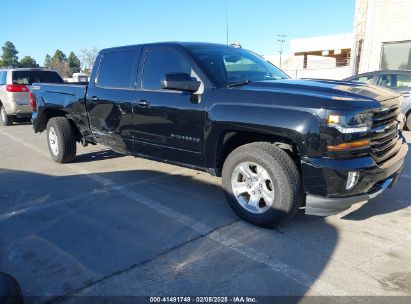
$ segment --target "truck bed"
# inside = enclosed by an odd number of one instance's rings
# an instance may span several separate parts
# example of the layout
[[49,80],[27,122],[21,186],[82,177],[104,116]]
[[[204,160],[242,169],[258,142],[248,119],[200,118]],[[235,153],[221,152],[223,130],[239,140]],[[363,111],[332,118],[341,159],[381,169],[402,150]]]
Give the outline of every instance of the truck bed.
[[61,84],[41,83],[33,83],[31,91],[37,95],[40,91],[42,96],[47,96],[47,94],[52,94],[54,103],[60,100],[59,99],[55,100],[54,97],[54,93],[60,94],[79,97],[84,98],[87,90],[88,83],[67,83]]
[[86,108],[85,98],[87,91],[88,83],[74,83],[56,84],[34,83],[33,84],[30,91],[36,96],[37,106],[37,111],[33,113],[32,120],[35,132],[40,132],[46,129],[47,116],[54,116],[54,113],[64,109],[67,114],[76,124],[88,127],[88,120]]

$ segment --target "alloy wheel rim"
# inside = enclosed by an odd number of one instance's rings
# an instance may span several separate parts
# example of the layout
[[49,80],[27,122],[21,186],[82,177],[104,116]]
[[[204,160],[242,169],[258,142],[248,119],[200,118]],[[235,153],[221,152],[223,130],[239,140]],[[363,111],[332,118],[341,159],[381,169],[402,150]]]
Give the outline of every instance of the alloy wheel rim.
[[4,107],[2,107],[1,110],[1,117],[3,122],[7,121],[6,120],[6,113],[4,109]]
[[233,171],[231,181],[232,191],[237,201],[243,208],[252,213],[259,214],[263,213],[270,209],[274,201],[275,195],[272,179],[266,169],[256,163],[250,162],[242,162],[235,167]]
[[52,127],[50,127],[49,132],[49,140],[50,148],[53,154],[57,156],[58,154],[58,142],[56,133],[54,128]]

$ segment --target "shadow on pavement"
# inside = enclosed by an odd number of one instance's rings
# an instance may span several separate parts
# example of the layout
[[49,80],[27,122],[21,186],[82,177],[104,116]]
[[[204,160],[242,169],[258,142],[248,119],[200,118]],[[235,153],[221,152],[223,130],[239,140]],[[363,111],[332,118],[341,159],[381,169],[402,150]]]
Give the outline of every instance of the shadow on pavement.
[[[388,190],[383,194],[361,206],[360,208],[342,217],[342,219],[347,220],[352,220],[359,221],[367,219],[376,216],[394,212],[404,209],[411,206],[411,197],[404,192],[403,199],[399,200],[398,197],[398,191],[392,191]],[[409,215],[411,216],[411,212]]]
[[[238,220],[226,203],[220,186],[196,176],[186,175],[172,175],[162,172],[146,170],[138,170],[87,175],[55,176],[24,171],[0,170],[0,180],[8,182],[0,184],[0,206],[4,206],[0,215],[0,270],[11,274],[19,281],[28,302],[38,302],[69,294],[83,292],[87,295],[128,295],[132,296],[167,295],[213,295],[296,296],[290,303],[297,303],[321,274],[332,256],[338,240],[337,230],[322,218],[300,215],[277,231],[259,228]],[[225,243],[193,229],[194,225],[204,225],[211,232],[218,229],[224,233],[222,240],[229,239]],[[103,177],[133,192],[113,190],[96,182],[93,177]],[[152,202],[159,205],[161,210],[147,206]],[[180,216],[190,224],[185,224],[175,220]],[[321,246],[320,250],[314,250],[315,246]],[[303,242],[312,243],[307,247]],[[150,183],[140,183],[149,179]],[[87,286],[96,287],[83,290]],[[144,204],[138,202],[147,199]],[[294,237],[285,236],[284,232]]]
[[[28,125],[31,124],[31,118],[20,118],[14,117],[13,120],[13,125]],[[11,128],[12,126],[12,125],[10,126]]]
[[342,219],[349,220],[363,220],[371,217],[394,212],[404,209],[411,206],[410,184],[411,176],[406,174],[411,166],[411,155],[408,154],[405,160],[402,175],[392,189],[388,188],[385,192],[363,205],[358,209],[344,216]]
[[101,150],[94,152],[87,153],[79,155],[77,155],[74,161],[74,163],[79,163],[97,161],[121,157],[125,156],[109,149],[106,150]]

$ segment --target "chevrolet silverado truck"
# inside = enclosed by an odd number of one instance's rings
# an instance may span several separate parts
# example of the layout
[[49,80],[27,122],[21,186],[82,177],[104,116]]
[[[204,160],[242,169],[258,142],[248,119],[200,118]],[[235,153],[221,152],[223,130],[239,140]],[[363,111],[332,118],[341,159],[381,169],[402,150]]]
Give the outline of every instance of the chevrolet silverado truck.
[[88,85],[34,83],[31,90],[32,121],[35,133],[45,131],[51,156],[56,162],[65,163],[75,160],[77,142],[87,145],[99,143],[119,152],[205,171],[221,177],[225,195],[234,212],[242,219],[264,227],[272,227],[290,218],[300,209],[304,209],[306,214],[326,216],[346,210],[356,203],[374,198],[396,182],[401,174],[408,147],[403,136],[404,116],[400,111],[403,99],[400,94],[372,85],[329,80],[291,80],[286,74],[251,51],[219,44],[172,42],[129,46],[104,49],[98,54]]

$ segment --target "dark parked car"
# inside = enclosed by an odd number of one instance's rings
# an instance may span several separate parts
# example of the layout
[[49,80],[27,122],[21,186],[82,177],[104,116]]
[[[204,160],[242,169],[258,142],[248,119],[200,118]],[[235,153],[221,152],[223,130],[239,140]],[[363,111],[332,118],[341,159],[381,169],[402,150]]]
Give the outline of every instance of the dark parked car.
[[356,75],[345,79],[346,81],[359,82],[377,85],[385,87],[400,93],[404,96],[405,100],[401,109],[401,111],[406,117],[406,125],[409,131],[411,128],[411,71],[407,70],[390,70],[386,71],[378,71],[365,73]]
[[271,226],[291,217],[302,207],[307,214],[328,215],[345,210],[353,204],[375,197],[394,184],[401,174],[408,147],[402,134],[404,117],[400,112],[403,100],[401,95],[377,86],[337,81],[320,81],[292,80],[280,70],[250,51],[225,45],[201,43],[158,43],[105,49],[99,53],[88,85],[58,84],[33,84],[30,97],[33,110],[32,121],[35,132],[47,131],[47,139],[52,159],[61,163],[73,161],[76,154],[76,141],[86,145],[100,143],[117,151],[205,171],[221,177],[226,196],[232,208],[241,218],[261,226]]

